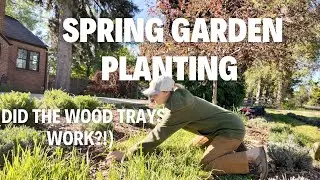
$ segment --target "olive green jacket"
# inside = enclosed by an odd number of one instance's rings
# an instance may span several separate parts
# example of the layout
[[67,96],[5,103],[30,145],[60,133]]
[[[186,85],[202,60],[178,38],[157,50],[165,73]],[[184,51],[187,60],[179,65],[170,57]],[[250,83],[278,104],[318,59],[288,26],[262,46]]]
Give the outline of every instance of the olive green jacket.
[[174,133],[182,128],[196,134],[205,136],[209,138],[212,138],[216,136],[223,136],[243,140],[245,132],[244,124],[238,116],[229,111],[200,98],[194,96],[186,89],[179,88],[172,93],[165,106],[165,115],[161,122],[149,133],[147,137],[129,150],[128,154],[132,154],[140,152],[140,146],[143,153],[152,152],[159,145]]

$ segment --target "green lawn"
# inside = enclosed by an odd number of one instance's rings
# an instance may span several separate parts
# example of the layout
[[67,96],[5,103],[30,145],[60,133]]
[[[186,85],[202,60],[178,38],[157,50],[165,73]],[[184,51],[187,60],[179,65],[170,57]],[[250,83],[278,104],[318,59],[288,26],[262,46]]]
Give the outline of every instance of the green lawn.
[[[210,173],[202,171],[200,165],[199,167],[199,162],[205,149],[190,146],[190,141],[195,135],[184,130],[180,130],[172,136],[159,147],[161,152],[158,154],[153,154],[149,156],[134,156],[128,161],[123,164],[115,163],[112,167],[109,172],[109,179],[114,180],[118,180],[120,176],[126,179],[185,179],[192,180],[203,179],[210,177]],[[135,143],[142,139],[143,135],[131,138],[127,141],[117,144],[114,148],[124,150],[131,147]],[[221,176],[217,179],[230,179],[232,180],[251,179],[250,176],[233,175],[235,176]]]
[[313,119],[320,119],[320,111],[306,110],[281,110],[271,109],[267,109],[267,112],[277,114],[282,114],[286,115],[288,113],[293,113],[297,115],[303,116]]

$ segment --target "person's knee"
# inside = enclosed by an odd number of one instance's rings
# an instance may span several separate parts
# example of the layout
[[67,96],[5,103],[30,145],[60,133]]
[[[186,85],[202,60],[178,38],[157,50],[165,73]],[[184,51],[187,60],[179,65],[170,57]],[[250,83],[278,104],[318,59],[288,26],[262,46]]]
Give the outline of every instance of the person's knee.
[[191,144],[194,146],[204,148],[208,146],[210,144],[211,140],[208,138],[204,136],[198,136],[193,139],[192,140]]

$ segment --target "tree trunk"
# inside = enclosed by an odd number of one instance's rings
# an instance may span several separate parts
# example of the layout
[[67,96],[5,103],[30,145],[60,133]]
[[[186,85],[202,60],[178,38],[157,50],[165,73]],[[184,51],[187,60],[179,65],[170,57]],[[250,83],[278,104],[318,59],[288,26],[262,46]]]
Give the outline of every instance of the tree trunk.
[[261,79],[259,79],[258,82],[257,86],[256,99],[255,104],[260,104],[260,99],[261,85]]
[[281,77],[279,77],[278,83],[277,94],[276,105],[277,109],[280,109],[281,107],[282,98],[283,84],[282,85],[283,81]]
[[217,104],[217,90],[218,86],[217,85],[217,81],[213,81],[213,87],[212,102],[213,104]]
[[72,17],[72,6],[71,1],[66,1],[61,3],[60,4],[60,9],[59,14],[60,12],[59,25],[58,45],[57,50],[57,65],[55,83],[55,87],[56,89],[60,89],[68,91],[70,90],[70,80],[71,72],[72,52],[72,44],[67,42],[63,39],[64,30],[63,27],[63,23],[66,18],[68,18]]

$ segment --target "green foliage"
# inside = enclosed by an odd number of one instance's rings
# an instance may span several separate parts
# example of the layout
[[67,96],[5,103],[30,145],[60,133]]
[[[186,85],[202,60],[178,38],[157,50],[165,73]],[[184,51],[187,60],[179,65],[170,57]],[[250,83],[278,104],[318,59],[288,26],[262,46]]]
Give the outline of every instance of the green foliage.
[[[168,150],[164,150],[158,155],[152,155],[147,157],[141,156],[135,156],[129,159],[124,165],[120,166],[111,167],[108,179],[119,179],[122,175],[128,179],[197,179],[200,177],[209,177],[208,173],[201,171],[201,167],[199,166],[197,161],[192,157],[197,150],[193,149],[186,151],[186,149],[180,149],[180,151]],[[178,154],[180,158],[178,158],[171,154]]]
[[[286,110],[274,110],[268,109],[267,111],[269,116],[273,122],[274,123],[271,128],[271,133],[269,137],[270,140],[276,142],[283,142],[287,139],[289,135],[294,135],[295,137],[293,140],[298,144],[309,147],[315,142],[316,142],[320,141],[320,135],[317,127],[312,126],[304,123],[300,121],[283,114],[289,112]],[[317,112],[307,111],[290,111],[298,114],[302,114],[306,116],[314,117]]]
[[61,90],[51,90],[49,91],[45,91],[44,96],[42,100],[42,106],[47,109],[60,109],[61,112],[64,112],[65,109],[69,109],[67,110],[73,109],[77,109],[77,107],[73,100],[74,99],[65,92]]
[[112,104],[108,103],[110,104],[105,104],[104,108],[107,109],[111,110],[116,108],[115,104]]
[[292,137],[291,137],[286,141],[281,143],[277,142],[273,142],[269,143],[268,148],[268,154],[277,167],[281,167],[289,169],[301,169],[305,170],[310,169],[312,166],[312,158],[309,154],[309,149],[302,147],[294,142]]
[[[233,81],[225,81],[220,78],[219,79],[217,83],[218,84],[217,97],[218,105],[228,109],[236,108],[241,106],[243,102],[243,100],[245,96],[245,89],[243,80]],[[199,81],[189,81],[188,79],[181,83],[194,95],[204,99],[210,102],[212,102],[213,86],[213,82],[211,81],[207,81],[203,82]]]
[[9,92],[13,89],[9,86],[11,85],[5,84],[0,84],[0,92]]
[[[191,146],[191,139],[195,137],[195,134],[182,130],[180,130],[174,134],[159,147],[157,152],[147,156],[139,155],[131,157],[123,164],[112,164],[107,178],[113,180],[123,177],[125,179],[188,179],[192,180],[205,179],[211,177],[211,173],[203,171],[199,163],[203,153],[203,149]],[[126,150],[143,138],[145,134],[135,135],[127,140],[119,143],[116,143],[114,148],[117,149]],[[219,179],[251,179],[250,176],[232,175],[227,176],[220,176]]]
[[90,131],[102,131],[100,132],[111,130],[112,132],[113,128],[113,124],[111,123],[89,123],[87,127],[87,130]]
[[86,53],[83,53],[83,51],[75,52],[74,53],[73,61],[72,72],[71,76],[74,78],[83,78],[87,79],[89,77],[93,77],[96,71],[98,71],[102,69],[102,56],[112,56],[117,58],[121,56],[125,56],[127,61],[127,66],[131,67],[135,66],[135,62],[136,58],[134,54],[126,47],[116,43],[107,43],[96,45],[100,49],[95,49],[95,54],[92,53],[91,50],[91,45],[83,43],[75,47],[78,49],[84,49],[84,51],[90,51],[90,52]]
[[[32,111],[32,110],[36,108],[36,103],[35,99],[31,98],[30,99],[30,94],[26,93],[14,92],[10,92],[12,93],[8,93],[0,94],[0,115],[2,111],[2,109],[6,109],[11,111],[14,109],[23,109],[27,111],[28,113],[28,120],[25,124],[30,126],[34,126],[34,117]],[[2,116],[1,115],[0,120],[2,120]],[[1,122],[0,121],[0,126],[2,126]]]
[[18,146],[25,148],[29,147],[33,147],[35,143],[36,142],[41,143],[39,142],[44,142],[44,136],[43,136],[38,132],[34,129],[23,126],[17,127],[7,126],[4,130],[0,130],[0,155],[1,153],[0,160],[0,166],[4,165],[4,155],[8,156],[9,157],[11,161],[11,157],[12,151],[16,151]]
[[305,146],[311,147],[313,143],[318,142],[320,141],[320,134],[318,128],[313,126],[307,125],[303,125],[299,126],[295,126],[293,129],[294,134],[298,141],[298,143],[299,143]]
[[74,100],[73,98],[75,105],[76,103],[77,108],[82,110],[85,109],[89,109],[91,111],[95,109],[97,109],[97,108],[102,106],[102,102],[97,99],[96,97],[88,96],[76,96],[75,98],[74,96]]
[[308,103],[309,105],[316,106],[320,106],[320,82],[318,83],[314,83],[313,87],[312,88],[312,92],[310,100]]
[[88,179],[89,175],[89,164],[85,160],[84,156],[81,157],[75,149],[70,153],[66,154],[62,148],[56,148],[51,154],[53,155],[48,155],[49,152],[48,149],[41,147],[41,145],[37,145],[32,148],[29,148],[25,150],[19,146],[17,152],[14,152],[12,162],[6,160],[4,168],[0,172],[0,179],[12,180],[21,179],[66,179],[83,180]]
[[[245,76],[246,90],[248,93],[251,92],[256,92],[257,90],[257,84],[260,83],[261,87],[261,89],[266,89],[270,92],[274,91],[274,88],[277,84],[277,76],[279,76],[279,72],[277,69],[277,65],[274,63],[268,63],[261,61],[257,61],[254,65],[245,71],[244,76]],[[270,96],[267,93],[266,96]]]
[[39,17],[39,13],[40,9],[36,4],[29,1],[21,0],[6,0],[6,14],[17,19],[22,23],[28,28],[32,31],[36,29],[38,23],[43,23],[43,22],[40,15]]
[[292,110],[297,109],[298,106],[297,105],[294,99],[289,99],[291,100],[286,100],[282,102],[281,103],[281,107],[280,105],[281,109],[289,110]]
[[293,132],[290,125],[285,124],[281,123],[277,123],[273,125],[270,129],[271,132],[274,133],[287,133],[291,134]]
[[307,101],[308,103],[309,97],[309,93],[305,86],[300,86],[299,88],[299,92],[298,90],[294,95],[295,99],[298,104],[296,104],[300,107],[304,107],[303,106]]
[[218,86],[217,97],[218,105],[229,109],[234,108],[240,107],[243,103],[243,99],[245,98],[245,90],[244,81],[241,79],[237,81],[223,81],[221,78],[219,82],[218,80]]
[[[95,95],[105,97],[122,98],[136,98],[138,89],[138,83],[135,81],[120,81],[119,76],[119,71],[111,72],[109,75],[109,80],[107,81],[103,81],[102,78],[102,71],[97,71],[94,76],[91,85],[87,87],[87,89],[84,94]],[[127,73],[133,73],[133,71],[127,69]]]
[[[108,179],[119,179],[120,177],[124,177],[127,179],[195,179],[199,179],[199,177],[209,177],[210,173],[202,171],[199,164],[199,160],[202,155],[202,149],[193,147],[188,147],[189,142],[194,136],[193,134],[185,131],[179,131],[171,137],[160,146],[161,152],[158,154],[153,154],[149,156],[144,156],[142,155],[130,157],[129,161],[128,161],[121,165],[116,164],[110,168]],[[135,136],[128,141],[120,144],[116,144],[117,147],[121,147],[124,149],[130,148],[134,143],[138,142],[138,140],[143,138],[143,136]]]

